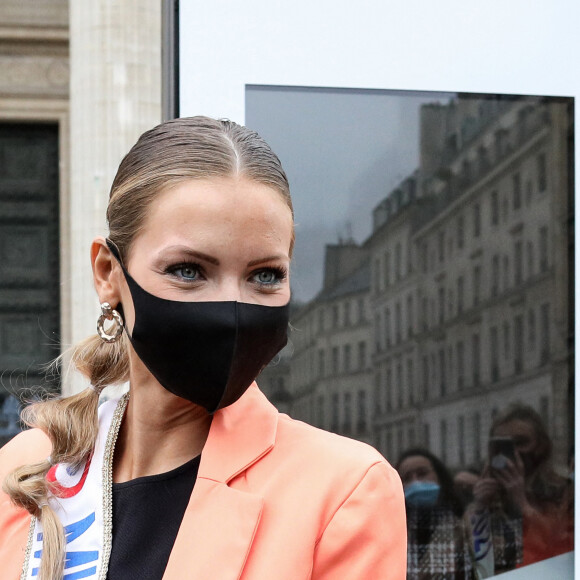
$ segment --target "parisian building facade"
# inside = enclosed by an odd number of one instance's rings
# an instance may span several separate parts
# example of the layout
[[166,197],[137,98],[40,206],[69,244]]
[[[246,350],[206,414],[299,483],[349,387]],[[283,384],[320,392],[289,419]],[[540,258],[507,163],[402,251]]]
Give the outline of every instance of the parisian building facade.
[[[373,209],[373,233],[360,245],[349,243],[327,247],[325,286],[315,299],[298,310],[292,318],[293,357],[285,356],[283,404],[294,416],[318,426],[371,442],[392,462],[408,447],[426,446],[452,468],[478,467],[486,456],[489,430],[493,418],[511,403],[520,402],[533,406],[546,422],[559,458],[563,462],[573,433],[572,313],[570,203],[572,198],[571,152],[572,128],[569,103],[547,99],[490,99],[459,96],[448,104],[426,105],[421,109],[420,166]],[[277,393],[271,390],[268,368],[260,382],[277,403]]]

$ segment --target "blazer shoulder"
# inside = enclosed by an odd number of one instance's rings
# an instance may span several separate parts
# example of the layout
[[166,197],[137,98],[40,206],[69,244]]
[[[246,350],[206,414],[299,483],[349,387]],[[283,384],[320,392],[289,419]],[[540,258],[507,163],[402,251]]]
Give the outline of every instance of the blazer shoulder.
[[289,444],[298,445],[303,445],[308,449],[302,450],[306,452],[330,454],[333,458],[352,464],[352,462],[364,464],[369,464],[387,461],[374,447],[366,443],[330,432],[291,418],[286,415],[280,415],[276,444],[281,445]]

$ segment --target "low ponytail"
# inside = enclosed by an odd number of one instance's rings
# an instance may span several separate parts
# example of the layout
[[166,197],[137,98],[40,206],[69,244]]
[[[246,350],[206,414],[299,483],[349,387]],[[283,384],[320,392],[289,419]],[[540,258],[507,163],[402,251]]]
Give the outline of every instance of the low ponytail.
[[62,524],[48,502],[52,487],[45,477],[53,464],[64,463],[77,467],[85,463],[93,450],[98,430],[98,404],[100,391],[108,385],[125,382],[128,378],[128,361],[126,339],[124,335],[116,343],[105,343],[95,334],[75,346],[70,353],[71,361],[81,373],[89,379],[91,386],[80,393],[64,398],[55,398],[32,404],[22,411],[22,421],[28,426],[41,429],[52,441],[51,457],[45,461],[20,467],[7,476],[2,487],[16,505],[22,507],[41,522],[43,527],[43,548],[38,580],[54,580],[62,578],[66,543]]

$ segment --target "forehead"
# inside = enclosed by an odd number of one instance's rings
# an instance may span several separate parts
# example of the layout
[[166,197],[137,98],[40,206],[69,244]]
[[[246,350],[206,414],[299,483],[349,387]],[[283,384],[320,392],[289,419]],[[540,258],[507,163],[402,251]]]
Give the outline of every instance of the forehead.
[[525,420],[515,419],[502,424],[501,424],[495,428],[494,435],[516,438],[522,438],[533,439],[535,436],[535,431],[533,426]]
[[421,455],[415,455],[405,458],[399,467],[399,471],[402,476],[408,473],[418,471],[434,471],[430,461],[425,457]]
[[242,236],[270,243],[277,241],[290,245],[293,228],[291,211],[282,195],[276,189],[243,177],[218,177],[209,179],[189,180],[177,183],[158,193],[151,203],[137,238],[148,238],[152,244],[166,242],[168,238],[175,237],[187,238],[197,242],[206,241],[225,236]]

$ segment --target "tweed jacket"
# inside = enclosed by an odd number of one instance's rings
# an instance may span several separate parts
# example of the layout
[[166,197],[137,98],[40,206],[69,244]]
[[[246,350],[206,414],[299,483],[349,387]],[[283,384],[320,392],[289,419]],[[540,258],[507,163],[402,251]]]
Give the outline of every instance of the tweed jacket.
[[[202,455],[197,479],[162,580],[205,579],[226,580],[404,580],[406,575],[406,535],[404,497],[398,475],[380,454],[370,446],[323,431],[278,413],[254,384],[236,403],[215,413]],[[18,580],[22,570],[30,521],[29,513],[13,506],[5,494],[0,491],[0,577],[4,580]],[[0,451],[0,479],[19,465],[41,460],[50,454],[50,442],[40,430],[30,430],[17,436]]]

